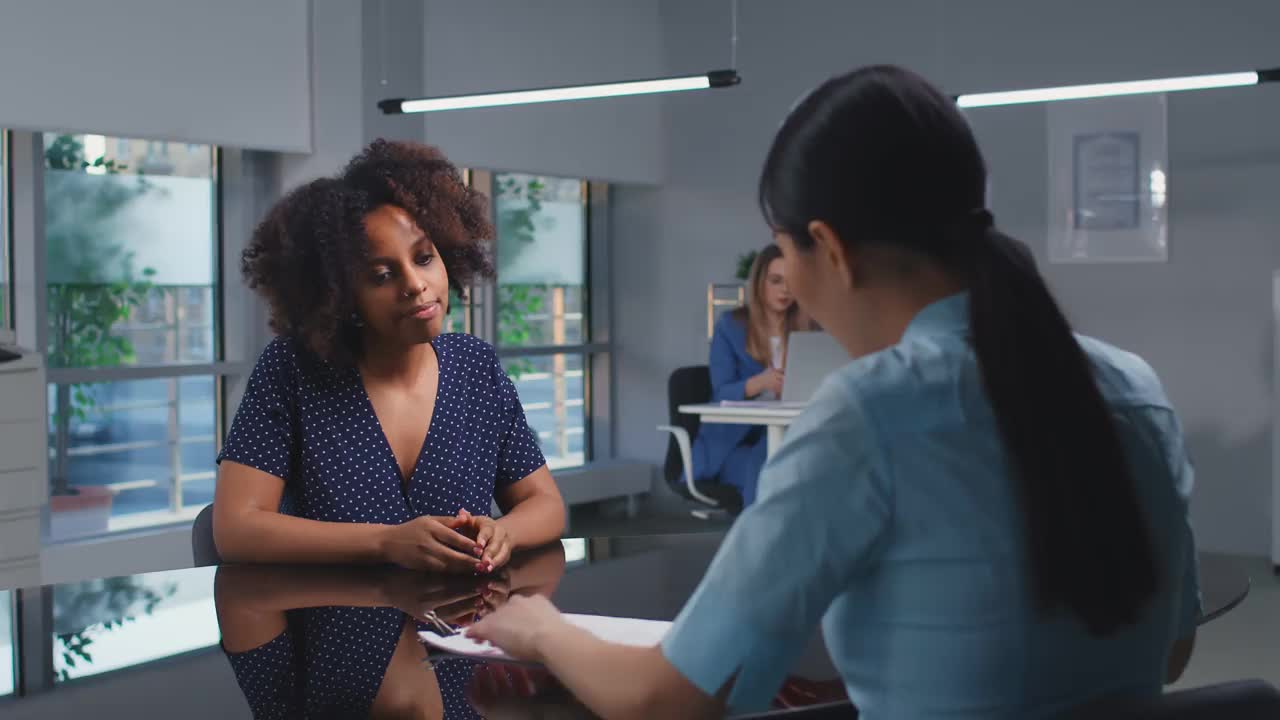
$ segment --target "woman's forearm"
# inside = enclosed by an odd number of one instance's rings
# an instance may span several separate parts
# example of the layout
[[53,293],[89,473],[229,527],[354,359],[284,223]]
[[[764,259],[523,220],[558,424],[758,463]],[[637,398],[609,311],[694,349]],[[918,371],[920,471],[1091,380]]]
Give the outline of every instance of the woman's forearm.
[[586,631],[562,622],[538,640],[539,659],[575,697],[597,715],[610,720],[617,719],[664,717],[708,718],[720,716],[724,709],[720,702],[705,695],[680,675],[663,656],[659,648],[643,648],[623,646],[602,641]]
[[382,541],[390,526],[374,524],[327,522],[305,519],[267,510],[247,510],[237,514],[215,517],[215,543],[222,560],[230,562],[280,563],[371,563],[386,562]]
[[497,520],[510,534],[514,541],[514,549],[527,549],[541,546],[559,538],[564,531],[565,523],[565,510],[563,501],[558,495],[536,494],[519,503]]

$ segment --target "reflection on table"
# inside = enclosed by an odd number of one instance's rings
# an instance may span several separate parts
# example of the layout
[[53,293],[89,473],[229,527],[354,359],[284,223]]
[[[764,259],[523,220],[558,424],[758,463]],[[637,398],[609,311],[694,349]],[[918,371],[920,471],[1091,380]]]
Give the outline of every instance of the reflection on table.
[[[179,667],[203,653],[226,654],[217,646],[220,635],[236,674],[216,677],[169,674],[193,689],[223,682],[216,694],[228,703],[226,716],[247,717],[251,706],[270,716],[383,714],[400,710],[425,717],[526,716],[573,716],[582,710],[554,680],[534,668],[493,664],[428,655],[416,636],[421,616],[429,609],[462,624],[493,610],[515,593],[547,593],[563,611],[662,620],[673,619],[696,586],[724,535],[707,534],[575,539],[518,556],[509,568],[492,578],[432,576],[389,569],[237,566],[162,572],[60,585],[33,591],[49,603],[51,660],[56,685],[79,685],[78,679],[141,664],[167,664]],[[815,631],[815,639],[794,667],[774,706],[813,704],[843,697],[842,685]],[[1249,580],[1241,566],[1227,557],[1204,555],[1200,560],[1205,623],[1237,606],[1248,592]],[[102,682],[76,688],[89,701],[99,692],[116,700],[115,711],[155,711],[155,697],[140,693],[133,707],[118,705],[120,695]]]

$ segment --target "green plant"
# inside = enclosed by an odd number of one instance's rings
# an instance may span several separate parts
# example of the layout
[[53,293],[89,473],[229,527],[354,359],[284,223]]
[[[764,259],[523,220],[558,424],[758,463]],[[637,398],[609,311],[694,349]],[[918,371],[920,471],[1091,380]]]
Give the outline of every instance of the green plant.
[[[517,176],[503,176],[498,183],[498,197],[503,200],[498,216],[498,237],[504,242],[514,242],[517,247],[511,255],[518,255],[521,249],[535,245],[538,223],[548,224],[549,219],[540,217],[547,185],[539,177],[529,177],[522,180]],[[497,294],[498,314],[498,343],[504,347],[516,347],[543,342],[537,326],[529,320],[529,316],[541,313],[544,307],[543,286],[524,284],[499,285]],[[513,380],[534,371],[533,362],[519,357],[506,363],[506,371]]]
[[528,315],[542,312],[544,307],[543,285],[516,284],[514,285],[500,285],[498,289],[499,317],[502,344],[509,346],[520,346],[532,344],[540,344],[545,341],[541,327],[530,322]]
[[735,278],[744,282],[749,279],[751,269],[758,255],[758,251],[752,250],[737,257],[737,264],[735,274]]
[[545,184],[539,177],[531,177],[522,183],[516,176],[503,176],[498,185],[498,197],[506,200],[521,199],[526,200],[524,204],[506,203],[498,216],[499,238],[513,238],[529,244],[534,243],[536,228],[535,221],[541,212],[546,188]]
[[[125,319],[146,300],[152,290],[155,271],[148,267],[135,274],[132,253],[118,243],[104,242],[104,227],[132,202],[153,189],[142,176],[129,180],[121,175],[128,167],[100,156],[91,161],[85,160],[83,144],[73,135],[59,135],[45,149],[45,231],[48,265],[64,280],[47,284],[48,345],[46,352],[50,368],[119,366],[134,361],[135,350],[128,338],[113,333],[114,326]],[[72,385],[68,416],[84,422],[98,405],[93,386],[83,383]],[[65,478],[55,478],[54,494],[66,494]],[[113,281],[103,281],[104,274],[118,277]],[[81,170],[97,169],[97,177]]]
[[[84,582],[71,586],[60,586],[54,593],[55,636],[56,649],[64,667],[58,668],[56,674],[59,681],[71,680],[71,671],[77,668],[79,663],[93,663],[93,657],[89,649],[96,636],[136,621],[139,609],[142,615],[151,615],[159,604],[176,593],[177,587],[172,582],[158,590],[141,584],[132,575]],[[58,625],[77,627],[74,631],[56,632]],[[109,619],[92,621],[87,619],[104,615]]]

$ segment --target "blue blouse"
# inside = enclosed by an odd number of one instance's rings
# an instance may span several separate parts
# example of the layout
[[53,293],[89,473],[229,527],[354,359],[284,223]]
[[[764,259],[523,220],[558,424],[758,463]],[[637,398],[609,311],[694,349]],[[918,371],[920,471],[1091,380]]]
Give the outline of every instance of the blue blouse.
[[1196,554],[1187,510],[1193,479],[1176,416],[1154,372],[1139,358],[1088,338],[1080,338],[1121,434],[1163,573],[1160,591],[1136,623],[1106,638],[1093,637],[1072,615],[1041,616],[1033,605],[1023,520],[1002,443],[970,346],[967,297],[961,293],[922,309],[895,347],[856,360],[827,378],[761,474],[758,500],[736,520],[704,578],[662,643],[665,655],[682,674],[710,695],[737,673],[729,705],[749,709],[765,707],[820,622],[826,646],[863,718],[1044,718],[1107,693],[1159,694],[1171,644],[1194,631],[1200,611]]
[[227,459],[268,473],[286,481],[282,511],[314,520],[360,523],[400,524],[422,515],[455,515],[461,507],[474,515],[489,515],[494,492],[522,479],[546,464],[535,435],[529,426],[513,384],[501,366],[491,345],[465,334],[445,334],[431,341],[439,362],[438,392],[427,436],[406,485],[356,368],[338,369],[328,365],[291,338],[275,338],[262,353],[252,374],[218,462]]
[[[764,370],[764,366],[748,354],[746,347],[747,337],[746,328],[733,312],[725,312],[718,319],[715,326],[709,356],[709,366],[712,388],[712,402],[746,400],[745,388],[747,381]],[[698,479],[710,480],[720,474],[728,457],[736,447],[743,443],[753,428],[749,425],[703,423],[694,441],[693,456],[695,474]]]

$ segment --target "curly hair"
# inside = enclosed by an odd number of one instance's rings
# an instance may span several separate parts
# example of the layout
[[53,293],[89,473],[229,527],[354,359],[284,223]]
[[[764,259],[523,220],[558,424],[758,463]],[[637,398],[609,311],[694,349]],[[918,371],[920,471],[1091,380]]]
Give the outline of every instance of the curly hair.
[[433,243],[448,272],[450,287],[461,297],[473,280],[494,276],[489,243],[494,234],[485,197],[464,183],[459,171],[436,147],[381,139],[366,147],[337,177],[317,179],[290,192],[271,209],[256,229],[242,256],[241,271],[247,283],[269,302],[271,329],[279,335],[293,338],[321,359],[335,366],[352,366],[360,355],[360,332],[355,320],[356,309],[352,271],[362,265],[369,249],[363,218],[382,205],[395,205],[407,212]]

